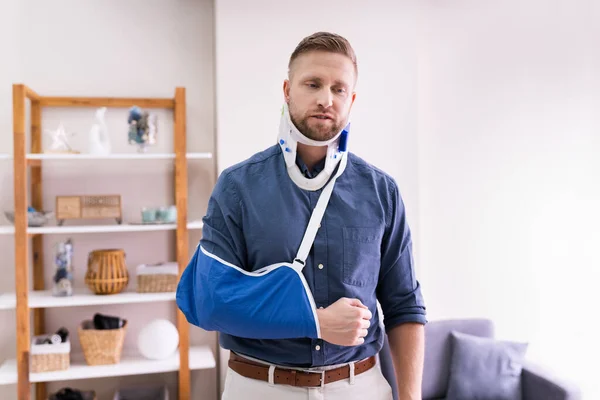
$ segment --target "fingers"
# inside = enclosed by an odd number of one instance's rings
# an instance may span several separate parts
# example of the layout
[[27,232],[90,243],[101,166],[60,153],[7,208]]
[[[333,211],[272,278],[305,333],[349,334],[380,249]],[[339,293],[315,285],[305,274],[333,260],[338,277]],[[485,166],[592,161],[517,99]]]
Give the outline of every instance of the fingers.
[[362,303],[359,299],[355,298],[341,298],[340,300],[344,301],[348,304],[352,306],[353,306],[367,310],[368,310],[368,307]]
[[354,299],[349,299],[349,303],[350,305],[362,308],[367,308],[367,307],[363,305],[361,301],[359,299],[353,298]]
[[356,345],[360,345],[364,343],[364,339],[368,334],[368,330],[366,329],[361,329],[356,333],[358,334],[356,339],[355,339],[353,344],[356,346]]
[[366,319],[370,319],[372,318],[372,314],[367,306],[366,306],[358,299],[348,299],[349,304],[356,307],[360,309],[361,313],[360,312],[360,317]]
[[363,309],[359,310],[362,312],[360,314],[361,318],[368,320],[369,320],[372,318],[372,314],[370,310],[367,308],[368,309]]
[[365,319],[364,319],[360,321],[360,328],[363,329],[368,329],[370,326],[370,321]]

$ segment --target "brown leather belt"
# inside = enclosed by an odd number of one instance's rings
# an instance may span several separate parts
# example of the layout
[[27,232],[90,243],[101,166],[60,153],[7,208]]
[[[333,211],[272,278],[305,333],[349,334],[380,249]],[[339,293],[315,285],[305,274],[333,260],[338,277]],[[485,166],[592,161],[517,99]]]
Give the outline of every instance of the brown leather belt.
[[[319,387],[326,384],[350,378],[350,367],[346,365],[332,370],[308,372],[276,367],[273,376],[275,384],[281,384],[302,387]],[[248,378],[260,380],[268,382],[269,378],[269,366],[252,361],[230,352],[230,358],[228,364],[231,369],[241,375]],[[376,365],[376,357],[372,356],[354,364],[354,376],[359,375],[369,370]]]

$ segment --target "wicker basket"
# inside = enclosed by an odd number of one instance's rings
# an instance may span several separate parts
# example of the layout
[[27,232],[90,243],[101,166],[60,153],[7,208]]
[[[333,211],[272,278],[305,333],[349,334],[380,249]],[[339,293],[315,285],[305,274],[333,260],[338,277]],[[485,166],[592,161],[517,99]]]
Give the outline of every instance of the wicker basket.
[[101,330],[94,329],[94,325],[92,320],[85,320],[78,328],[79,338],[84,355],[85,360],[88,365],[97,365],[116,364],[120,362],[126,332],[127,322],[122,328]]
[[141,275],[137,277],[137,293],[174,292],[175,292],[177,287],[178,281],[178,277],[175,275],[159,274],[161,275]]
[[88,258],[88,266],[85,278],[86,285],[96,294],[114,294],[119,293],[127,287],[129,280],[129,276],[125,261],[125,252],[121,249],[108,249],[104,250],[96,250],[89,253]]
[[174,292],[176,291],[179,279],[178,270],[178,265],[175,261],[170,263],[168,263],[153,265],[140,265],[136,268],[137,282],[136,291],[139,293],[164,292]]
[[46,336],[33,336],[30,349],[30,372],[35,373],[65,370],[70,367],[70,342],[68,339],[65,343],[47,344],[36,344]]

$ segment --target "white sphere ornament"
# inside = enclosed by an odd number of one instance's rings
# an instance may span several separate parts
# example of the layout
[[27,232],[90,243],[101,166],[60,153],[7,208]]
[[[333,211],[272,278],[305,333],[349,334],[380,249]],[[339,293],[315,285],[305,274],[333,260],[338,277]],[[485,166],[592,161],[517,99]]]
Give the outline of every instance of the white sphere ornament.
[[137,346],[140,353],[145,357],[149,359],[159,360],[164,359],[174,354],[178,347],[179,343],[179,334],[176,327],[169,320],[163,319],[157,319],[152,321],[141,329],[138,336]]

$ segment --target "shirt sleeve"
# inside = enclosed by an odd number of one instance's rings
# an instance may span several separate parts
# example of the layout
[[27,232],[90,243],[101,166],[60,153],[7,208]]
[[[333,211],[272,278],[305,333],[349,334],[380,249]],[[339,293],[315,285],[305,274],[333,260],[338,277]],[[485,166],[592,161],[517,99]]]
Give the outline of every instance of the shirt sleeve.
[[245,270],[248,270],[247,261],[247,254],[242,226],[242,203],[236,191],[230,176],[225,170],[219,177],[209,200],[206,214],[203,218],[202,238],[199,243],[204,249],[220,258]]
[[382,308],[384,319],[384,325],[387,332],[399,324],[410,322],[426,324],[426,309],[421,291],[421,287],[415,276],[412,248],[411,232],[406,219],[405,209],[397,186],[392,179],[389,189],[388,216],[381,251],[381,267],[377,289],[377,296]]

